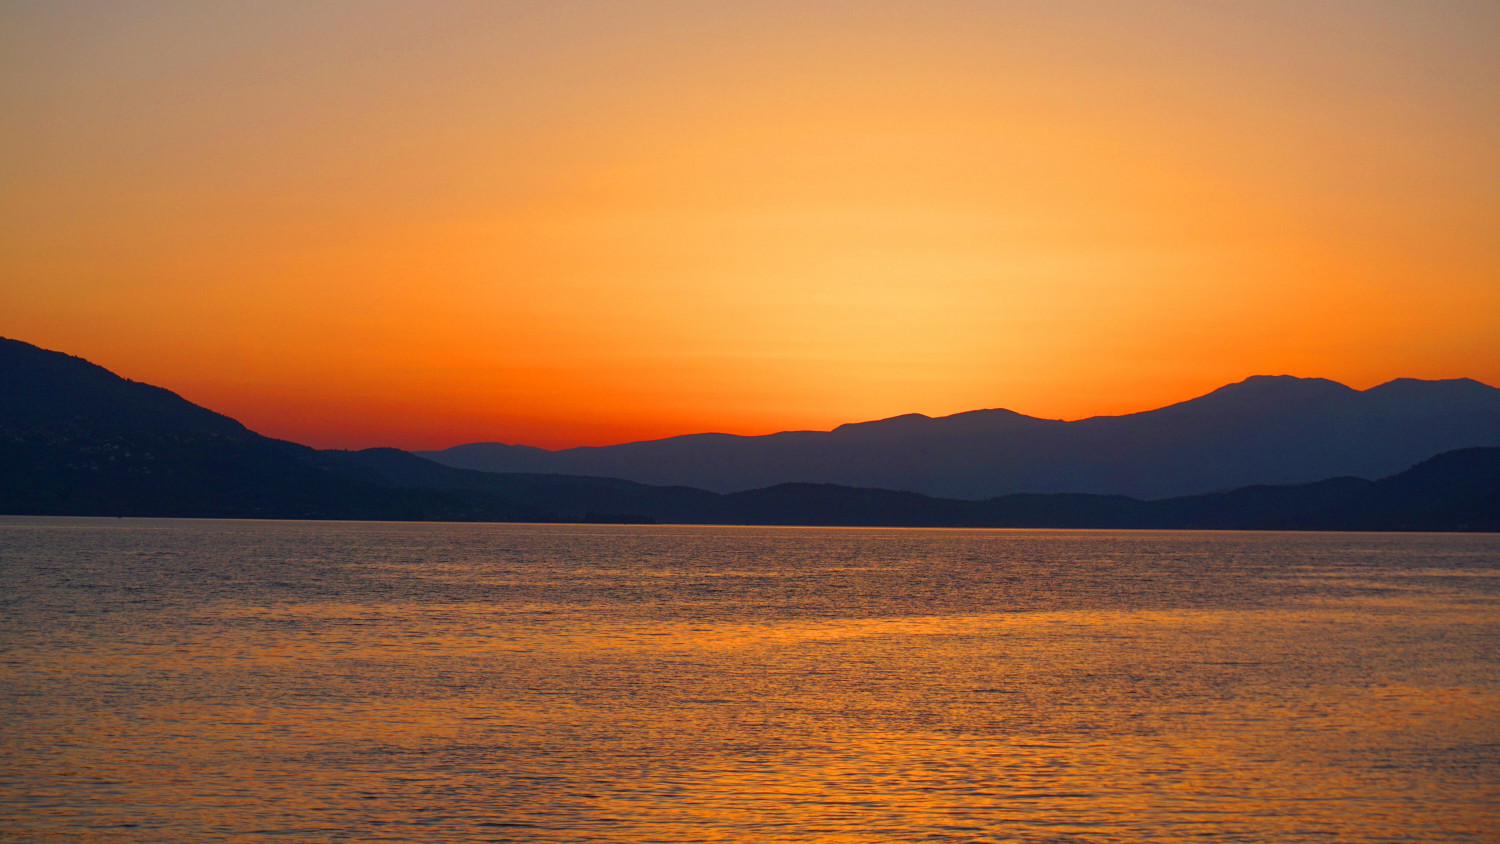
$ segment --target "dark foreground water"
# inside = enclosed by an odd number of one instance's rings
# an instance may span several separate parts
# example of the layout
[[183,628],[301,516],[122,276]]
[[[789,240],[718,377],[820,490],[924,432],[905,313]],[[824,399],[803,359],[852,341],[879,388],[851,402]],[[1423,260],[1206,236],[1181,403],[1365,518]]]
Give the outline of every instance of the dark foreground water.
[[784,529],[0,519],[0,837],[16,840],[145,841],[277,840],[756,841],[1278,841],[1496,840],[1500,826],[1500,536]]

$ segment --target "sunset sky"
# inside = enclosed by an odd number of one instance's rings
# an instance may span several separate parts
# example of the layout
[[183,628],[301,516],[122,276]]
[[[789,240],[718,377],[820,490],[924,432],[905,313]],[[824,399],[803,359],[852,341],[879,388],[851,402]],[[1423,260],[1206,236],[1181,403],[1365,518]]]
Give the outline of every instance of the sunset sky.
[[259,432],[323,447],[441,447],[477,440],[566,447],[712,430],[748,434],[818,428],[911,412],[939,415],[990,406],[1059,419],[1151,409],[1257,373],[1329,377],[1362,389],[1396,377],[1471,377],[1500,386],[1500,3],[927,2],[47,3],[0,4],[0,334],[77,355],[235,417]]

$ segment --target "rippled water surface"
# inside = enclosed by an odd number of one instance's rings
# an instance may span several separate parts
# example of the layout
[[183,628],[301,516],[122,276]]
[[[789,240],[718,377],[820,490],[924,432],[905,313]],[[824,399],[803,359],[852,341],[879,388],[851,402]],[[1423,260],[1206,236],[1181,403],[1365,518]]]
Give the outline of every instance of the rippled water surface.
[[0,837],[16,840],[146,841],[279,840],[710,841],[1282,841],[1495,840],[1500,826],[1500,536],[899,530],[0,519]]

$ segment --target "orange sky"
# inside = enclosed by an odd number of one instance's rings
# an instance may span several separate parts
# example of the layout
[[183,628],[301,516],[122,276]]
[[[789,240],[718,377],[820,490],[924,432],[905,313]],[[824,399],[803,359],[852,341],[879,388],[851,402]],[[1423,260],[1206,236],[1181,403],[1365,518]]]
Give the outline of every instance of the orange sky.
[[0,334],[86,357],[128,377],[161,385],[269,434],[320,446],[430,448],[483,439],[559,447],[713,430],[756,434],[917,412],[938,415],[989,406],[1060,419],[1150,409],[1257,373],[1323,376],[1364,388],[1398,376],[1500,378],[1500,7],[1492,3],[803,3],[788,3],[196,4],[6,3],[0,16]]

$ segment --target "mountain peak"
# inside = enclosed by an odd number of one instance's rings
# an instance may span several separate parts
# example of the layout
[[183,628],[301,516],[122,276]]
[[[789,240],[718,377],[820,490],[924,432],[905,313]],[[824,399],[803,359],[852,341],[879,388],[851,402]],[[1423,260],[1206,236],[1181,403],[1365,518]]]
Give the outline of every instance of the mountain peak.
[[1496,388],[1470,378],[1438,379],[1397,378],[1371,388],[1365,392],[1371,394],[1410,394],[1423,391],[1438,390],[1470,394],[1484,394],[1497,392]]
[[918,413],[909,413],[883,419],[841,424],[832,430],[835,432],[842,431],[848,432],[859,431],[910,429],[932,421],[931,417]]
[[0,338],[0,394],[7,397],[4,417],[0,419],[0,429],[15,431],[109,430],[211,432],[219,436],[242,438],[255,436],[239,422],[192,403],[165,388],[129,380],[83,358],[41,348],[17,339]]
[[1261,405],[1267,406],[1290,401],[1328,400],[1357,395],[1358,391],[1339,382],[1321,378],[1306,378],[1288,375],[1255,375],[1238,382],[1226,385],[1197,398],[1170,407],[1200,404],[1215,405],[1224,403]]
[[1237,383],[1227,385],[1212,392],[1256,390],[1257,391],[1287,391],[1343,393],[1358,392],[1351,387],[1330,379],[1303,377],[1283,374],[1279,375],[1256,375],[1250,376]]

